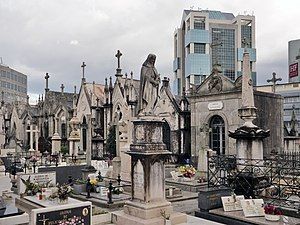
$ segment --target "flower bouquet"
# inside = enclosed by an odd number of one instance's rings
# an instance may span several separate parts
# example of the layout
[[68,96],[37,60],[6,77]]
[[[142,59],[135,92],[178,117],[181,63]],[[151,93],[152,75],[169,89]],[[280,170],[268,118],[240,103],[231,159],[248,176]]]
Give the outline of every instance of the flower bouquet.
[[280,208],[276,207],[275,206],[271,204],[268,204],[264,206],[265,216],[266,220],[271,221],[279,221],[280,219],[281,214],[282,216],[282,210],[281,212]]
[[39,183],[34,183],[30,181],[30,177],[31,179],[30,175],[25,181],[22,177],[21,180],[25,186],[25,190],[24,194],[28,196],[32,196],[37,194],[37,193],[40,189],[39,185],[37,184]]
[[68,184],[64,184],[62,185],[57,185],[57,196],[59,200],[60,203],[67,203],[68,199],[69,196],[72,191],[72,190],[71,186],[67,185]]
[[196,169],[191,165],[184,165],[186,166],[181,166],[179,167],[179,171],[184,178],[189,178],[187,179],[192,180],[192,177],[193,179],[196,173]]

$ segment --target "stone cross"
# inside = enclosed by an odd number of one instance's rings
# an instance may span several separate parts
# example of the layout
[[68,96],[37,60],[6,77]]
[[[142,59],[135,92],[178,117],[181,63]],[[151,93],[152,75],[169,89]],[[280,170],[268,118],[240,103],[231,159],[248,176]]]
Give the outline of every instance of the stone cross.
[[46,225],[46,222],[50,219],[46,219],[45,216],[46,215],[43,215],[43,219],[39,220],[39,222],[43,222],[43,225]]
[[64,87],[65,88],[64,84],[61,84],[60,89],[61,87],[61,93],[65,92],[64,91]]
[[276,78],[276,74],[274,71],[272,74],[272,79],[268,79],[267,81],[268,83],[272,83],[272,92],[275,93],[276,83],[277,81],[281,81],[283,79],[281,78]]
[[50,77],[48,73],[46,73],[45,78],[46,82],[46,86],[45,90],[48,91],[49,91],[48,84],[49,77]]
[[118,50],[116,55],[114,56],[117,57],[118,61],[118,68],[120,68],[120,59],[122,55],[123,54],[119,51],[121,50]]
[[32,124],[30,125],[30,129],[25,131],[30,133],[30,150],[34,150],[33,148],[33,136],[35,132],[36,145],[36,149],[35,150],[38,151],[38,132],[39,132],[37,128],[34,129]]
[[84,61],[81,66],[82,68],[82,78],[85,78],[85,69],[86,65]]

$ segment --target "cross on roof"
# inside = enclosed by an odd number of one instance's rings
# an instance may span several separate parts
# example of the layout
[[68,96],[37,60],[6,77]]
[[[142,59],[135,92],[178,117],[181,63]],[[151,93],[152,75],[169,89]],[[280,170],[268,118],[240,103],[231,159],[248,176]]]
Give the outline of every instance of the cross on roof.
[[61,92],[63,93],[64,92],[64,88],[65,88],[64,84],[61,84],[60,89],[61,87]]
[[81,66],[82,68],[82,78],[85,78],[85,69],[86,65],[84,61]]
[[276,78],[276,74],[274,71],[272,74],[272,79],[268,79],[267,81],[268,83],[272,83],[272,92],[275,93],[276,83],[277,81],[281,81],[283,79],[281,78]]
[[123,54],[119,51],[121,50],[117,50],[117,54],[114,56],[117,57],[118,61],[118,68],[120,68],[120,59],[122,55]]
[[48,80],[50,76],[48,75],[50,74],[46,73],[45,78],[47,80]]

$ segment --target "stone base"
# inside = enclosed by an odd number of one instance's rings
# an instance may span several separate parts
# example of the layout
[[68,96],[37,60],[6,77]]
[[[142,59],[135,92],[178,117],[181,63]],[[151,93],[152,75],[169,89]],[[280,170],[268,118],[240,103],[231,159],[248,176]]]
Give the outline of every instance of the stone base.
[[[156,218],[148,219],[143,219],[130,215],[127,214],[123,211],[112,212],[112,222],[117,225],[165,225],[165,222],[162,216]],[[172,213],[170,217],[171,223],[173,225],[185,223],[187,222],[187,218],[186,214],[180,213]]]
[[117,157],[113,158],[112,162],[113,170],[113,175],[112,173],[113,178],[117,178],[120,173],[121,175],[121,159],[120,157]]
[[92,166],[88,166],[90,167],[87,167],[81,170],[82,172],[82,178],[83,180],[87,180],[89,174],[96,173],[97,170]]

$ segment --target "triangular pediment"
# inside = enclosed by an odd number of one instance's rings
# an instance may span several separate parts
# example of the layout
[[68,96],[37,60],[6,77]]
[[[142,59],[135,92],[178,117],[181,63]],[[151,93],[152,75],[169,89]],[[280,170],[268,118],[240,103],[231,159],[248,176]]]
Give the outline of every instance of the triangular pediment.
[[215,94],[225,92],[233,91],[237,89],[235,83],[232,81],[227,77],[220,73],[212,73],[212,74],[208,76],[200,86],[196,89],[196,93],[199,94]]

